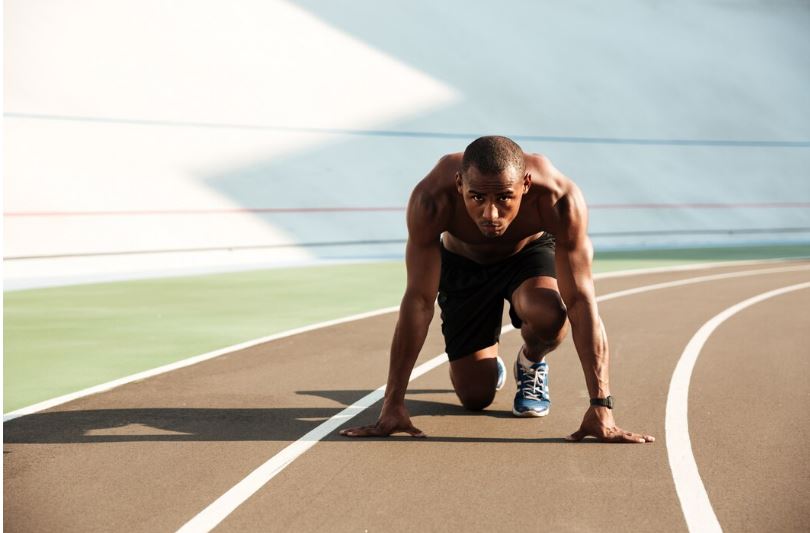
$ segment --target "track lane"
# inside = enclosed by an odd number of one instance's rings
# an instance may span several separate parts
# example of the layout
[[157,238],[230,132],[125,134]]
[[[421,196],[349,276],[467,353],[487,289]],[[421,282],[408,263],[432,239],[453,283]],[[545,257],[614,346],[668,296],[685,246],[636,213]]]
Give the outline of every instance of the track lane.
[[[447,372],[433,372],[412,385],[417,391],[408,397],[415,424],[431,436],[426,443],[408,438],[355,442],[334,436],[294,464],[295,474],[284,472],[221,524],[220,531],[245,531],[269,524],[275,528],[319,531],[382,530],[388,531],[437,530],[490,531],[542,525],[543,529],[624,531],[631,528],[681,530],[686,527],[675,493],[664,444],[646,446],[567,445],[560,439],[576,428],[588,402],[579,365],[570,338],[551,359],[554,413],[541,421],[515,419],[508,415],[512,395],[501,393],[489,412],[472,415],[455,406],[452,392],[420,394],[418,389],[448,390]],[[808,280],[808,272],[780,274],[778,279],[740,278],[713,286],[709,305],[695,305],[704,297],[705,287],[681,287],[672,305],[653,292],[600,305],[613,343],[613,392],[622,400],[617,415],[620,426],[652,432],[662,440],[667,386],[676,360],[694,331],[718,311],[739,300],[740,293],[755,294],[795,279]],[[520,343],[516,333],[503,338],[507,361]],[[521,512],[516,498],[531,499],[531,517]],[[355,423],[372,423],[377,412],[369,412]],[[661,313],[672,313],[673,319],[661,327]]]
[[720,525],[727,531],[801,531],[810,521],[810,507],[806,498],[810,477],[810,426],[807,422],[807,404],[810,399],[810,331],[807,310],[810,299],[810,288],[766,300],[742,311],[720,326],[708,340],[695,367],[689,402],[690,430],[697,464]]
[[[379,385],[387,370],[387,352],[395,317],[382,316],[365,323],[348,324],[234,354],[68,404],[52,411],[57,418],[46,420],[50,424],[65,420],[56,435],[31,423],[7,426],[6,494],[15,493],[13,500],[7,499],[6,525],[19,525],[22,518],[43,526],[53,516],[55,523],[80,526],[84,531],[109,529],[111,521],[146,530],[161,529],[194,514],[266,458],[339,409]],[[429,392],[415,395],[424,399],[422,415],[432,411],[434,416],[455,408],[444,370],[419,379],[438,379],[436,393],[419,381],[413,386]],[[437,319],[431,329],[422,360],[443,350]],[[457,444],[466,438],[481,439],[478,423],[472,433],[436,433],[434,438]],[[599,293],[628,286],[642,283],[622,278],[600,282]],[[180,431],[191,435],[156,436],[132,426],[141,423],[164,430]],[[140,503],[130,514],[121,514],[120,498]],[[492,436],[491,444],[515,444],[514,430],[507,437]],[[504,425],[515,430],[513,420],[490,417],[495,429]],[[555,414],[566,409],[558,386],[555,391]],[[74,490],[69,492],[53,480],[56,471],[58,480],[71,480]],[[39,469],[41,455],[52,456],[51,469]],[[98,430],[107,435],[87,436],[85,431]],[[40,505],[38,516],[31,516],[31,505]],[[370,443],[352,443],[358,452]],[[614,368],[621,361],[614,345]],[[96,506],[98,516],[89,516],[87,510]],[[618,421],[630,426],[625,418],[625,407]],[[682,278],[698,274],[688,272],[676,274]],[[651,279],[661,280],[665,274],[654,274]],[[616,329],[607,318],[609,331]],[[508,346],[503,352],[511,359]],[[101,470],[90,466],[101,463]],[[69,446],[53,446],[61,442]]]
[[[255,347],[69,403],[51,410],[4,423],[6,480],[4,526],[13,526],[18,519],[29,529],[47,529],[61,523],[66,531],[108,531],[111,522],[134,532],[175,529],[271,456],[342,408],[342,403],[319,393],[335,389],[335,383],[371,388],[378,386],[377,378],[387,367],[386,347],[396,316],[383,314],[361,324],[349,323]],[[52,468],[36,467],[41,456],[56,454]],[[368,373],[358,373],[358,342],[370,348],[359,358]],[[433,339],[429,348],[443,350],[441,339]],[[121,509],[121,501],[138,501],[138,505]],[[53,484],[54,475],[62,482]],[[90,508],[97,516],[87,515]]]

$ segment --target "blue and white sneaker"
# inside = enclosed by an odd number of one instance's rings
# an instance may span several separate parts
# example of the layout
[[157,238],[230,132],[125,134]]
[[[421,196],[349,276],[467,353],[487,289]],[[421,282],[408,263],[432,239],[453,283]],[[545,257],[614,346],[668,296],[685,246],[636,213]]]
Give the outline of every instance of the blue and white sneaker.
[[500,390],[504,387],[506,380],[506,375],[507,371],[505,363],[500,356],[496,356],[498,375],[497,379],[496,390]]
[[550,399],[548,385],[548,364],[544,362],[535,363],[528,369],[516,360],[514,369],[517,388],[513,406],[513,414],[518,417],[542,417],[549,414],[550,406]]

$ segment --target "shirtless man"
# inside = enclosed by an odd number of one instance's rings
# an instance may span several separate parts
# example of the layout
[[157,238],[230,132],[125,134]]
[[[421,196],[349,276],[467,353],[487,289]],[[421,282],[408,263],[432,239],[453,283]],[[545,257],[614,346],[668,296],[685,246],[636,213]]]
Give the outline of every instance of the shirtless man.
[[604,442],[654,442],[653,436],[623,431],[614,424],[608,376],[608,342],[597,308],[591,270],[592,246],[587,233],[587,208],[579,188],[541,155],[524,153],[516,143],[505,137],[489,136],[474,140],[463,153],[446,155],[414,189],[407,208],[408,239],[406,249],[407,283],[392,343],[388,381],[381,413],[375,425],[345,429],[340,434],[351,437],[387,436],[401,431],[420,438],[426,435],[412,425],[404,400],[409,378],[433,317],[437,292],[453,387],[462,405],[473,411],[487,408],[505,379],[505,365],[497,354],[504,300],[509,300],[511,322],[520,331],[524,341],[515,363],[516,392],[512,411],[516,416],[537,417],[549,414],[548,366],[544,359],[564,338],[569,320],[591,400],[579,429],[566,438],[576,442],[590,435]]

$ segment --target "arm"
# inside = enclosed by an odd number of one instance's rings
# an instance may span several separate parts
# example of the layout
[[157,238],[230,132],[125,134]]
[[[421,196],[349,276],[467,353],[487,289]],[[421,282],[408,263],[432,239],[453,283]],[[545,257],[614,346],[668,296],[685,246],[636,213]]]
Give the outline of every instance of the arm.
[[[574,343],[579,356],[590,398],[605,398],[610,395],[609,376],[609,349],[606,333],[598,312],[592,276],[592,265],[593,249],[587,233],[587,209],[581,191],[569,180],[565,194],[559,198],[554,208],[557,221],[556,264],[560,293],[567,307]],[[567,438],[578,442],[587,436],[594,436],[603,441],[616,442],[654,442],[653,436],[625,432],[616,426],[611,408],[597,406],[590,406],[578,431]]]
[[391,348],[389,373],[383,410],[388,406],[397,406],[403,404],[408,382],[416,360],[426,338],[429,325],[433,318],[435,301],[438,291],[440,268],[440,252],[438,235],[426,243],[410,236],[406,249],[407,287],[400,306],[399,318],[395,330]]
[[587,231],[587,213],[582,195],[572,183],[571,190],[559,199],[555,207],[560,220],[559,229],[556,235],[556,267],[560,292],[567,307],[573,338],[585,376],[586,383],[590,396],[603,398],[610,395],[608,370],[609,352],[606,335],[598,313],[591,270],[593,250]]
[[412,426],[404,401],[407,385],[416,360],[426,338],[429,326],[434,314],[434,306],[439,284],[441,262],[439,237],[441,233],[440,210],[436,200],[427,192],[417,186],[409,201],[407,218],[409,233],[406,250],[407,286],[401,302],[398,321],[395,330],[391,347],[388,379],[384,401],[379,419],[375,425],[343,430],[340,434],[351,437],[374,436],[386,436],[398,432],[405,432],[417,437],[425,437],[424,433]]

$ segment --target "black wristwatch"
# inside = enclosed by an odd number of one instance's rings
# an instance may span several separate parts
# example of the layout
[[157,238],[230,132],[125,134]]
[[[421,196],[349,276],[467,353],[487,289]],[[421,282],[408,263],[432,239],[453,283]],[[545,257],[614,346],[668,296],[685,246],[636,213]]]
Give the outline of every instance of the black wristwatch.
[[613,410],[614,402],[612,395],[607,397],[605,398],[593,398],[589,401],[591,406],[601,406],[606,407]]

